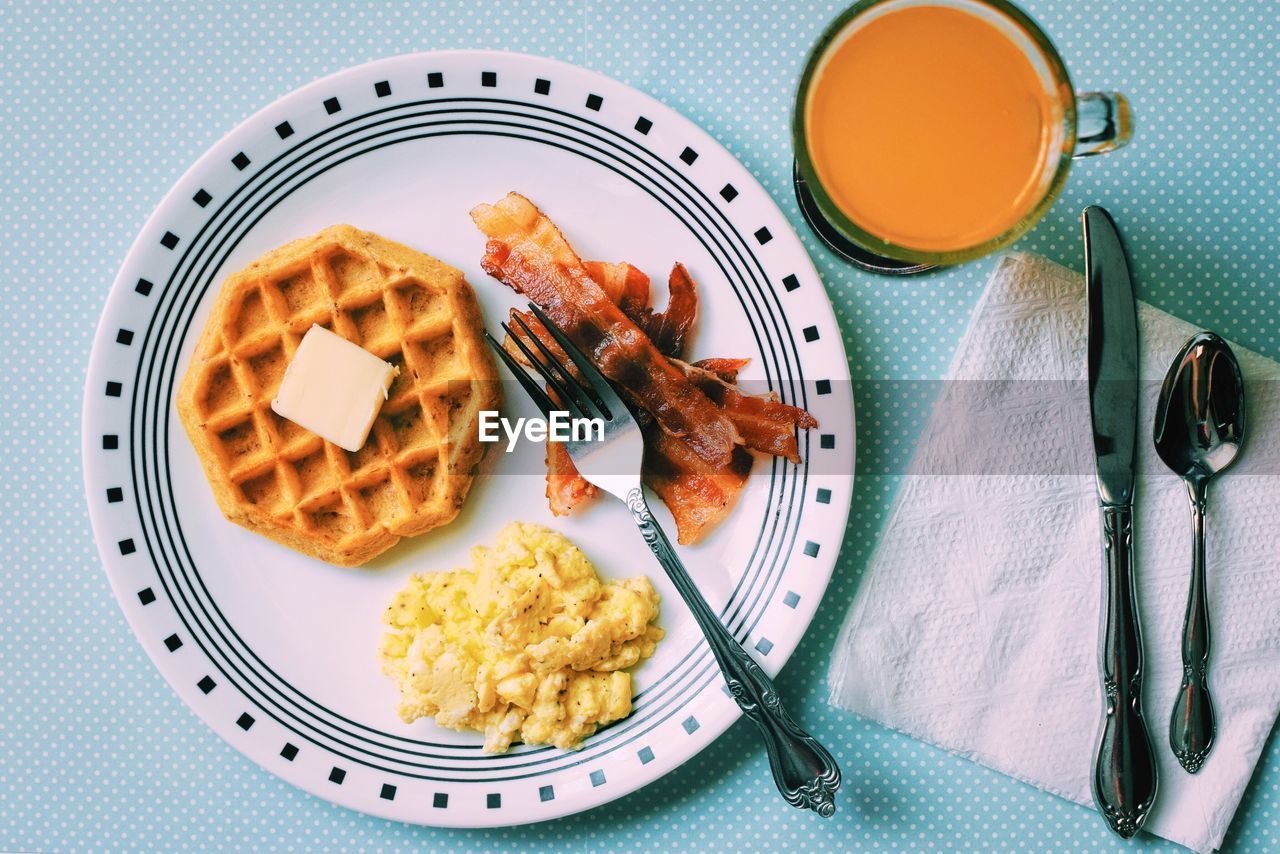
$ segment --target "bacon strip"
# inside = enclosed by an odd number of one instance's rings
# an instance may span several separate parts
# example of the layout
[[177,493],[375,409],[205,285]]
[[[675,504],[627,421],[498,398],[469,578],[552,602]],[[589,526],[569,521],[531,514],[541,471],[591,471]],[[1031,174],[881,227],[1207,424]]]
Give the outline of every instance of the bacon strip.
[[776,456],[782,456],[794,463],[800,463],[796,427],[806,429],[818,426],[816,419],[804,409],[779,402],[775,395],[757,396],[744,394],[739,387],[725,380],[714,371],[674,359],[672,363],[682,370],[688,378],[726,413],[740,434],[746,447]]
[[658,429],[651,427],[645,430],[645,456],[644,479],[669,509],[676,523],[679,544],[686,545],[696,543],[729,514],[746,485],[752,464],[751,454],[740,446],[735,447],[730,464],[724,467],[709,467],[693,453],[685,443]]
[[694,362],[693,366],[713,373],[727,383],[735,383],[739,371],[749,363],[749,359],[743,358],[708,358]]
[[[682,442],[646,425],[645,435],[646,455],[642,473],[645,481],[667,504],[677,522],[678,540],[683,544],[693,543],[728,514],[750,468],[750,455],[736,452],[729,466],[720,468],[708,467],[686,449]],[[705,387],[711,397],[739,427],[748,448],[800,461],[794,428],[818,426],[816,420],[804,410],[781,403],[770,397],[748,396],[710,368],[717,368],[732,377],[747,363],[746,359],[709,359],[695,365],[672,360],[698,386]],[[547,502],[555,515],[568,515],[599,492],[582,477],[562,444],[547,441]],[[513,320],[517,315],[562,364],[571,364],[561,349],[532,314],[511,309]],[[519,349],[509,340],[505,347],[515,358],[526,361]],[[518,337],[526,337],[514,321],[509,326]],[[533,342],[524,341],[533,350]]]
[[[563,444],[547,438],[545,446],[546,494],[551,511],[558,516],[568,515],[598,494],[598,489],[581,476]],[[532,352],[538,352],[535,344],[529,340],[517,320],[522,321],[545,347],[555,355],[560,364],[564,365],[575,378],[582,379],[580,374],[559,345],[533,314],[512,308],[509,312],[511,334],[502,342],[506,352],[523,365],[530,366],[529,360],[513,339],[518,338]],[[559,398],[553,388],[547,387],[547,394],[559,404]]]
[[641,401],[664,431],[685,441],[702,462],[717,469],[729,466],[740,437],[732,422],[666,358],[591,277],[555,225],[524,197],[512,192],[493,206],[481,204],[470,212],[479,229],[489,237],[481,268],[538,304],[589,356],[605,375]]
[[564,445],[559,442],[548,440],[546,444],[546,495],[549,506],[554,515],[560,516],[569,515],[581,505],[593,499],[598,493],[597,487],[585,480],[578,471]]
[[583,266],[594,281],[599,284],[611,301],[617,304],[625,314],[639,325],[639,319],[648,309],[650,298],[650,281],[648,276],[627,262],[609,263],[597,261],[584,261]]
[[697,314],[697,296],[695,284],[683,264],[675,263],[668,280],[668,305],[662,313],[655,312],[650,306],[650,281],[648,276],[629,263],[609,263],[597,261],[583,261],[583,267],[605,293],[645,334],[664,355],[679,358],[683,356],[689,334]]
[[[648,307],[649,278],[631,264],[587,261],[581,265],[609,299],[647,335],[676,368],[726,414],[741,435],[746,447],[799,461],[795,430],[818,424],[806,411],[778,402],[775,395],[749,396],[735,385],[738,372],[749,362],[745,359],[705,359],[691,364],[680,360],[697,311],[696,287],[681,264],[672,269],[667,310],[659,314]],[[684,439],[663,430],[643,408],[636,409],[644,434],[646,451],[641,476],[669,508],[676,522],[679,543],[695,543],[728,515],[746,483],[753,462],[743,446],[735,446],[726,466],[709,466]],[[596,495],[599,490],[581,477],[563,445],[549,441],[546,448],[547,496],[553,514],[566,515]],[[557,358],[574,370],[557,343],[532,314],[511,309],[512,321],[518,316]],[[526,359],[510,338],[503,345],[519,361]],[[512,322],[513,335],[525,337],[518,324]],[[564,242],[557,230],[554,238]]]
[[683,265],[676,262],[669,276],[668,284],[669,294],[667,307],[663,313],[656,313],[646,305],[636,322],[648,335],[660,352],[670,357],[679,358],[683,357],[688,337],[697,313],[697,297],[694,282]]

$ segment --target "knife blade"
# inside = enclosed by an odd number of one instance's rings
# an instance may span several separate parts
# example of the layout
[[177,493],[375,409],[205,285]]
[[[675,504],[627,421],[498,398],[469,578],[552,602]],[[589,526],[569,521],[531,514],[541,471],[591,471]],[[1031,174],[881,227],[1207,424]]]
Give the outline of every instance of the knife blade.
[[1142,647],[1133,576],[1133,504],[1137,439],[1139,350],[1135,300],[1126,254],[1114,221],[1102,207],[1090,206],[1082,213],[1087,277],[1089,394],[1098,492],[1103,525],[1106,586],[1100,659],[1104,698],[1104,712],[1092,784],[1095,801],[1108,826],[1123,839],[1134,836],[1144,823],[1156,798],[1157,780],[1155,756],[1142,713]]

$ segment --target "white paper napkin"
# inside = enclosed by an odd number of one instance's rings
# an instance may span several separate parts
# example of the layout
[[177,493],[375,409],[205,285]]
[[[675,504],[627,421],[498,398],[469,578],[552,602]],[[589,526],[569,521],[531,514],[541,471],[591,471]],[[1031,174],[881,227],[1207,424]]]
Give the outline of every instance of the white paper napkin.
[[[1040,257],[1014,254],[1000,260],[957,355],[837,643],[830,678],[833,703],[1071,800],[1091,806],[1090,776],[1102,705],[1098,663],[1102,554],[1086,389],[1086,316],[1083,278]],[[1159,380],[1194,326],[1139,303],[1145,407],[1141,414],[1136,534],[1137,588],[1146,655],[1145,712],[1159,759],[1159,791],[1147,830],[1202,852],[1219,847],[1280,709],[1280,435],[1279,364],[1234,346],[1246,381],[1246,446],[1235,466],[1210,486],[1207,561],[1212,627],[1211,684],[1218,716],[1217,742],[1203,769],[1193,777],[1182,770],[1168,749],[1168,720],[1181,676],[1180,639],[1191,556],[1189,513],[1183,485],[1157,460],[1149,437]]]

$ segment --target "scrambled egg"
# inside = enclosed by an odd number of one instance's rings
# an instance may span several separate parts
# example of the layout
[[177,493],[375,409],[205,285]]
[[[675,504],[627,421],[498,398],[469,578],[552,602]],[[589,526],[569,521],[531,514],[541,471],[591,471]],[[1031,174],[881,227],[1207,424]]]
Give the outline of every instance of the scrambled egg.
[[384,622],[392,628],[382,640],[380,655],[383,672],[396,681],[400,692],[398,712],[406,723],[430,716],[443,727],[483,731],[486,752],[503,752],[515,741],[574,749],[599,727],[629,715],[633,690],[627,668],[651,656],[664,631],[655,625],[660,599],[646,576],[603,584],[585,555],[565,537],[538,525],[514,522],[502,529],[494,548],[476,547],[472,552],[473,569],[413,576],[384,613]]

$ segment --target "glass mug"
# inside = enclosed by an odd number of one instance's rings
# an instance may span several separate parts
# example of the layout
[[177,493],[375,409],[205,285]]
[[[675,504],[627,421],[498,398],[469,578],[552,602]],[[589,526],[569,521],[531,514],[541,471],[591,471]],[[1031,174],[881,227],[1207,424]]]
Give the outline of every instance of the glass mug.
[[1063,61],[1049,39],[1026,14],[1005,0],[863,0],[840,15],[823,33],[808,59],[798,86],[792,127],[798,193],[806,218],[824,240],[846,258],[878,272],[905,273],[972,260],[1009,245],[1032,227],[1050,207],[1063,186],[1072,159],[1112,151],[1128,142],[1134,125],[1127,101],[1119,93],[1075,93]]

